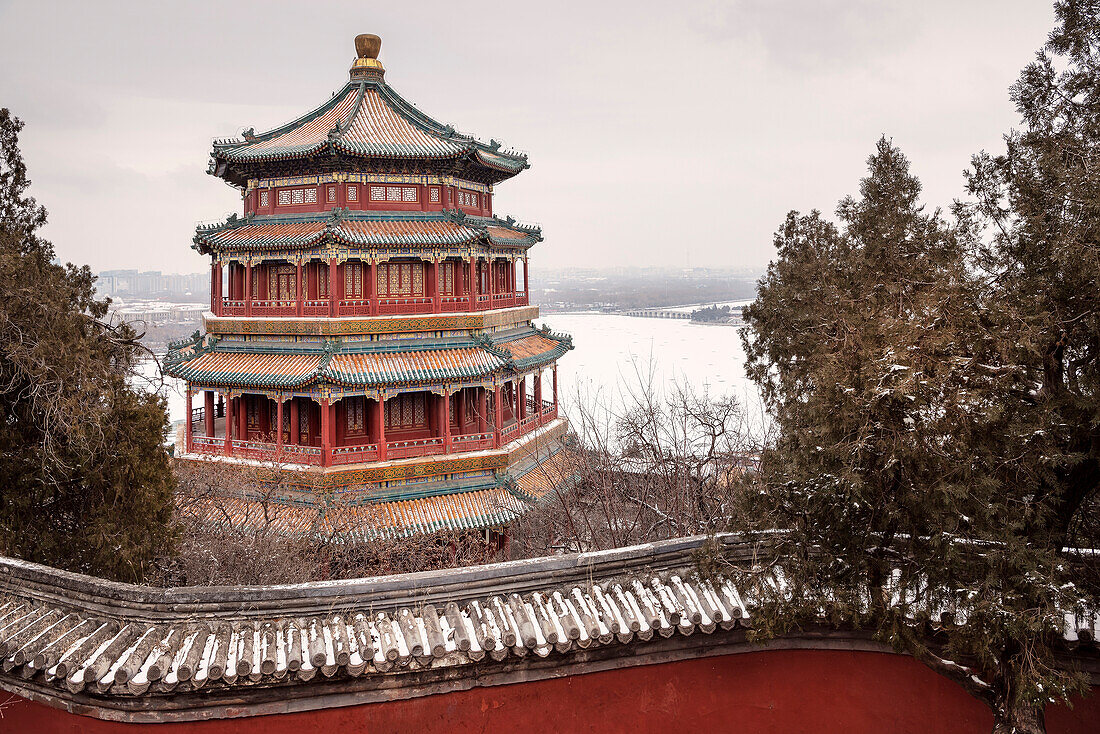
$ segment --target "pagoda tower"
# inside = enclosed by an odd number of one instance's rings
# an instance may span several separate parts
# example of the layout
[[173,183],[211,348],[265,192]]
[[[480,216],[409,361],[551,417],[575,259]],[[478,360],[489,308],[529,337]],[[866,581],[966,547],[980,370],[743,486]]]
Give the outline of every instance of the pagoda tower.
[[187,383],[187,420],[176,454],[184,461],[275,462],[294,477],[288,505],[330,504],[336,494],[349,506],[374,508],[392,535],[443,528],[493,528],[507,524],[537,492],[524,478],[559,449],[567,424],[559,414],[556,361],[572,347],[570,338],[533,325],[539,308],[529,305],[528,250],[543,238],[539,229],[493,214],[494,186],[529,167],[526,155],[475,139],[425,115],[386,84],[377,35],[359,35],[348,83],[321,106],[270,132],[214,142],[209,172],[242,191],[243,213],[196,231],[193,248],[211,258],[211,307],[204,317],[205,334],[171,345],[165,371]]

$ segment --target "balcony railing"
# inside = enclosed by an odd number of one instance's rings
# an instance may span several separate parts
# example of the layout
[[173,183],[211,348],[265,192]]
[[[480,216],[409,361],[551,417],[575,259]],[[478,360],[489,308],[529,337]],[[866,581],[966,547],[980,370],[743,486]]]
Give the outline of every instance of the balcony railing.
[[502,444],[510,442],[514,438],[518,436],[520,432],[520,426],[518,422],[515,422],[503,427],[501,431],[501,442]]
[[447,313],[452,312],[461,312],[467,310],[469,306],[469,296],[441,296],[441,312]]
[[493,433],[476,433],[453,436],[451,440],[452,450],[457,452],[472,451],[493,448]]
[[256,300],[252,302],[251,311],[252,315],[268,316],[295,316],[297,313],[297,301],[269,300]]
[[378,315],[398,315],[431,313],[433,309],[433,299],[425,297],[409,297],[405,298],[378,298]]
[[[438,313],[455,313],[473,310],[478,311],[529,305],[528,293],[515,293],[481,294],[474,296],[474,303],[471,310],[470,295],[445,295],[435,299],[428,297],[414,297],[363,299],[341,299],[337,304],[340,316],[407,315]],[[302,316],[316,317],[329,315],[331,308],[330,299],[309,299],[301,301],[269,300],[253,300],[250,307],[246,301],[223,298],[221,316],[297,316],[300,312]]]
[[[234,439],[230,442],[232,456],[261,461],[319,466],[323,464],[323,451],[322,447],[285,444],[280,447],[275,442]],[[541,410],[536,410],[533,400],[528,399],[529,413],[523,419],[510,423],[501,430],[501,444],[509,443],[556,418],[558,414],[557,406],[544,400]],[[386,445],[386,459],[402,459],[445,454],[444,440],[441,436],[420,439],[388,441]],[[381,453],[378,443],[331,447],[329,464],[335,466],[378,461]],[[494,432],[484,432],[451,436],[449,451],[455,453],[492,449],[495,445]],[[193,433],[190,442],[192,452],[211,455],[225,455],[225,437],[212,437]]]
[[396,459],[443,454],[443,439],[439,437],[421,439],[387,442],[386,447],[387,459]]
[[346,299],[339,301],[339,314],[342,316],[371,316],[371,299]]
[[308,465],[321,465],[322,461],[322,449],[319,447],[295,445],[284,445],[282,448],[282,453],[277,455],[280,460],[288,463]]
[[246,303],[242,300],[231,300],[227,298],[223,299],[222,310],[223,315],[228,316],[243,316],[246,312]]
[[194,435],[191,438],[192,451],[204,454],[223,454],[225,445],[224,438],[220,438]]
[[303,305],[302,312],[304,316],[325,316],[329,314],[330,310],[330,301],[326,299],[322,300],[304,300]]
[[366,444],[357,446],[346,446],[334,447],[332,450],[332,465],[338,465],[359,463],[379,460],[379,452],[377,444]]

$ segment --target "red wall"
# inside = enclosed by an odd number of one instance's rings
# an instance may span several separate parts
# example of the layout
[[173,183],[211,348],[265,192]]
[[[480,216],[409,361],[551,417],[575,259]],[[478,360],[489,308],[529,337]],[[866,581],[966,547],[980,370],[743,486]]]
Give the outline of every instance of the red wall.
[[[415,699],[254,718],[156,725],[156,734],[174,734],[178,732],[292,734],[314,731],[338,733],[509,731],[600,732],[721,732],[793,734],[797,732],[927,734],[989,732],[993,724],[988,709],[950,682],[907,657],[879,653],[813,650],[795,651],[776,650],[629,668],[534,682],[482,688]],[[20,699],[0,709],[0,731],[58,734],[135,731],[140,725],[112,723],[73,715]],[[1096,732],[1100,729],[1100,694],[1079,701],[1072,711],[1060,706],[1047,709],[1048,734]]]

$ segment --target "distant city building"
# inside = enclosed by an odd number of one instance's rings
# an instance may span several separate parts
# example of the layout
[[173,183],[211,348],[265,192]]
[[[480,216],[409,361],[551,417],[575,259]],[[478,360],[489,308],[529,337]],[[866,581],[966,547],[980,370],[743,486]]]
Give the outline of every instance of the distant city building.
[[106,270],[97,274],[97,292],[102,296],[108,296],[113,298],[129,296],[144,297],[170,297],[191,296],[198,301],[205,301],[209,296],[209,275],[205,273],[183,274],[165,274],[158,271],[116,270]]

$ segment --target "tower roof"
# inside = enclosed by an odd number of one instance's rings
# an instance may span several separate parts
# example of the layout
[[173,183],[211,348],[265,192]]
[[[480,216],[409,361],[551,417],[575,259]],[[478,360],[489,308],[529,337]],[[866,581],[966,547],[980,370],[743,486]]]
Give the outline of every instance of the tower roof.
[[360,56],[351,68],[351,79],[339,92],[318,107],[294,121],[258,135],[247,129],[240,139],[214,141],[211,173],[238,184],[249,177],[250,170],[269,162],[304,160],[326,155],[385,161],[453,161],[476,169],[480,177],[493,184],[511,177],[528,166],[526,155],[502,148],[498,141],[482,142],[424,114],[394,91],[384,80],[384,70],[376,58],[362,54],[377,54],[377,45],[361,44],[356,43]]

